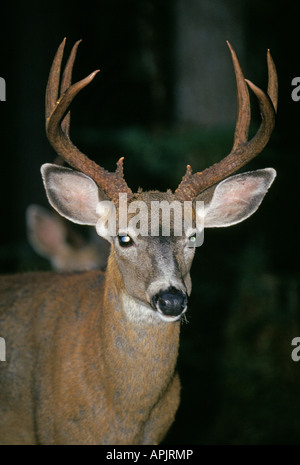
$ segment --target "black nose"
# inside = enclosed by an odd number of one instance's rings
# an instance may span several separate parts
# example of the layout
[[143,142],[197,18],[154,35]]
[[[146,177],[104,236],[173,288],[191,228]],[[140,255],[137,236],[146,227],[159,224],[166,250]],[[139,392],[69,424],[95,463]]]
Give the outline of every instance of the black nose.
[[187,305],[187,296],[181,291],[171,286],[169,289],[161,291],[153,297],[153,307],[160,311],[165,315],[170,316],[177,316],[181,314],[185,309]]

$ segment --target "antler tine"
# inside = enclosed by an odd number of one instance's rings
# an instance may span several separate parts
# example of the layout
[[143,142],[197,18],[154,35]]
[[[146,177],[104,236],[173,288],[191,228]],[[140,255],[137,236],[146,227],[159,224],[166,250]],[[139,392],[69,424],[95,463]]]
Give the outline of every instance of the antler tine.
[[117,164],[117,170],[113,173],[109,172],[104,169],[91,160],[78,149],[71,141],[69,137],[70,114],[68,109],[75,96],[94,79],[99,70],[95,71],[85,78],[71,86],[72,71],[77,52],[78,46],[81,41],[76,42],[73,47],[63,74],[59,98],[58,98],[61,70],[61,66],[65,43],[65,38],[60,45],[55,56],[50,72],[46,92],[46,130],[47,136],[51,144],[59,156],[61,157],[74,168],[80,171],[93,179],[97,184],[113,201],[117,202],[118,198],[119,192],[125,192],[129,195],[133,194],[123,178],[122,161]]
[[[74,64],[76,57],[78,47],[82,40],[78,40],[74,45],[72,49],[66,65],[63,74],[61,83],[60,94],[62,96],[66,90],[70,87],[72,79],[72,73]],[[62,121],[61,126],[64,133],[69,136],[70,120],[70,111],[68,111],[68,112]]]
[[57,51],[52,64],[50,71],[46,89],[46,95],[45,102],[46,112],[45,110],[46,121],[47,121],[55,106],[58,99],[59,85],[60,79],[61,65],[66,39],[64,38]]
[[277,112],[278,94],[278,81],[276,69],[275,64],[273,60],[269,48],[267,52],[268,75],[268,86],[267,91],[270,98],[272,102],[275,112]]
[[247,141],[251,119],[251,112],[249,94],[248,90],[243,73],[236,54],[229,41],[226,41],[230,51],[234,68],[236,80],[237,90],[237,119],[234,138],[233,149],[234,149],[241,144]]
[[[248,162],[257,156],[263,149],[269,140],[275,124],[275,114],[277,106],[278,85],[276,69],[269,51],[267,55],[268,71],[268,95],[252,83],[251,81],[245,80],[236,55],[231,45],[227,42],[230,50],[235,72],[237,87],[237,93],[238,113],[233,146],[231,152],[224,159],[201,172],[193,174],[189,165],[185,175],[175,192],[178,198],[184,200],[192,200],[198,195],[209,187],[224,179],[234,173]],[[250,109],[249,95],[246,82],[258,99],[261,113],[262,121],[258,131],[252,139],[248,142],[248,135],[251,116]]]

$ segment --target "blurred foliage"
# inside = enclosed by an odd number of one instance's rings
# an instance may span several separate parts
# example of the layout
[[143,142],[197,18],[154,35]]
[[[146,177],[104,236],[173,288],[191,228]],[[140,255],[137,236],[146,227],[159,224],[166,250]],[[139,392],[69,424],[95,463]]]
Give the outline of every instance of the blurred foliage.
[[[89,147],[89,153],[100,153],[99,161],[111,170],[115,170],[115,164],[120,156],[125,156],[124,169],[127,182],[135,191],[139,186],[145,190],[150,189],[170,189],[175,190],[185,172],[188,162],[193,167],[194,171],[199,171],[221,157],[226,147],[230,148],[232,141],[233,128],[205,129],[172,126],[168,129],[159,127],[150,130],[137,126],[116,130],[108,130],[103,131],[89,129],[79,134],[85,142],[88,141]],[[142,179],[142,187],[137,183]]]

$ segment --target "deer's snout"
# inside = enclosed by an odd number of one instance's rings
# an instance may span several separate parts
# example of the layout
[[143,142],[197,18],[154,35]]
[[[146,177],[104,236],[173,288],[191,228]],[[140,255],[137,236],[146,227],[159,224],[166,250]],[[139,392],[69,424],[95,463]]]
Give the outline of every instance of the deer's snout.
[[186,310],[187,306],[187,298],[186,294],[179,290],[174,287],[171,287],[166,290],[161,290],[160,292],[153,296],[152,300],[153,306],[158,312],[168,317],[178,317]]

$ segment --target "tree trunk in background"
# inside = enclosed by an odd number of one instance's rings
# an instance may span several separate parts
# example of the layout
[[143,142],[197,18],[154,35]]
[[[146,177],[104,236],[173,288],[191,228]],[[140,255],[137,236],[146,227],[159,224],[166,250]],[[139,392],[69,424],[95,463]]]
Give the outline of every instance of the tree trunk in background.
[[242,65],[244,64],[244,44],[242,14],[242,8],[237,3],[230,0],[216,0],[212,2],[208,0],[177,0],[176,23],[177,43],[175,49],[175,60],[177,72],[175,92],[176,117],[178,122],[197,124],[209,126],[231,124],[235,122],[236,114],[236,97],[235,80],[230,55],[226,43],[227,39],[235,49]]

